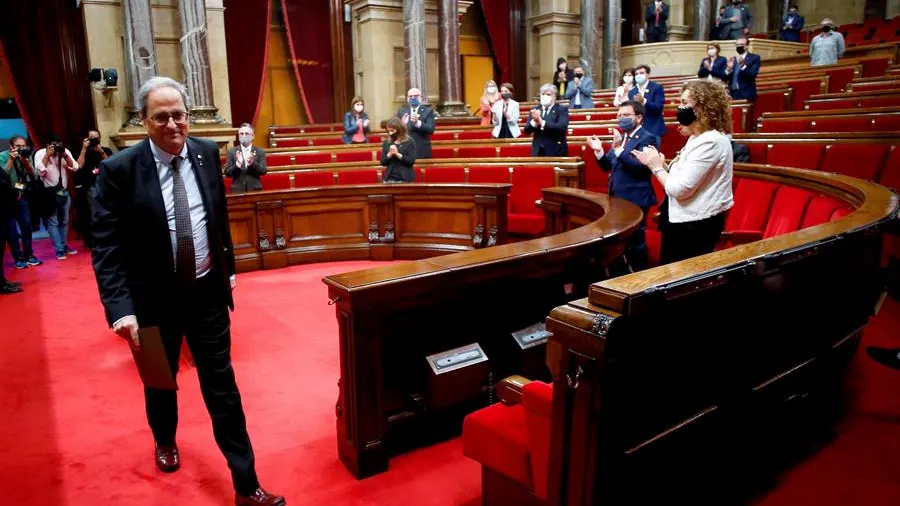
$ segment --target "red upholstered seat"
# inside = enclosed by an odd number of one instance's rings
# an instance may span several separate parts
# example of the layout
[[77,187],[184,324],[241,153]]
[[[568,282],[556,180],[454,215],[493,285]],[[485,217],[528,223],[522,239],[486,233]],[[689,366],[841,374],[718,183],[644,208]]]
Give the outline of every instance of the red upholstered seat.
[[827,172],[834,172],[862,179],[874,181],[883,165],[889,146],[882,144],[866,143],[868,144],[838,144],[832,145],[826,149],[820,170]]
[[298,172],[295,173],[294,188],[330,186],[334,185],[334,177],[332,171],[318,170]]
[[873,97],[858,99],[849,98],[845,99],[826,101],[828,100],[819,101],[819,100],[807,102],[806,108],[810,110],[824,110],[847,109],[861,108],[884,107],[893,107],[900,106],[900,95],[890,95],[881,97]]
[[[448,147],[440,147],[432,149],[432,158],[437,159],[457,158],[456,148]],[[380,159],[380,152],[379,157]]]
[[773,199],[778,185],[771,182],[746,178],[740,180],[734,195],[735,203],[729,213],[725,227],[725,231],[749,231],[762,233],[766,224]]
[[476,130],[472,130],[459,132],[458,137],[459,140],[487,140],[492,139],[492,129],[487,129]]
[[796,168],[803,168],[813,170],[817,169],[824,152],[825,145],[816,143],[802,144],[773,144],[768,151],[766,163],[772,165]]
[[314,138],[312,141],[312,145],[317,146],[343,145],[344,143],[342,139],[336,132],[334,136],[330,136]]
[[846,204],[823,195],[813,197],[809,203],[802,220],[800,228],[807,228],[828,222],[835,211]]
[[290,173],[278,173],[268,172],[264,177],[263,175],[262,183],[265,190],[276,190],[291,189]]
[[498,155],[496,146],[469,146],[467,147],[460,147],[458,150],[458,158],[496,158]]
[[900,190],[900,147],[896,146],[892,146],[889,153],[883,170],[879,180],[879,184],[896,190]]
[[310,145],[310,140],[303,138],[305,139],[277,139],[272,142],[279,148],[300,147],[305,147]]
[[900,130],[900,115],[894,114],[885,114],[874,118],[873,130],[878,131],[896,131]]
[[521,167],[515,169],[512,174],[512,188],[510,196],[510,207],[508,223],[509,232],[516,234],[539,235],[543,233],[545,226],[545,218],[543,212],[535,206],[535,201],[541,199],[541,189],[556,186],[554,167]]
[[872,118],[866,117],[848,118],[844,117],[842,118],[834,118],[818,119],[810,122],[807,128],[793,130],[797,132],[811,131],[816,132],[863,132],[876,130],[875,125]]
[[779,119],[769,119],[763,118],[759,132],[768,133],[800,132],[806,131],[810,125],[810,121],[806,120],[799,120],[791,119],[787,120]]
[[750,158],[750,163],[762,164],[766,163],[767,157],[768,145],[764,143],[756,142],[751,142],[744,144],[747,146]]
[[369,151],[358,151],[336,152],[336,162],[342,163],[351,162],[377,162],[381,161],[375,158],[376,149],[373,149]]
[[458,132],[452,131],[435,131],[431,136],[431,141],[450,141],[457,140],[456,136]]
[[471,167],[469,170],[469,183],[510,183],[511,179],[509,167],[499,167],[483,166],[481,167]]
[[853,209],[846,207],[842,207],[835,210],[832,214],[830,220],[833,221],[840,219],[852,213]]
[[464,167],[428,167],[421,170],[424,175],[423,182],[428,183],[466,183],[466,173]]
[[821,93],[821,84],[820,80],[809,80],[802,80],[788,81],[787,84],[792,88],[792,103],[791,108],[794,110],[802,110],[804,103],[810,96]]
[[601,193],[607,193],[609,186],[609,173],[602,170],[599,165],[593,152],[589,150],[585,154],[583,158],[584,162],[585,189],[589,191]]
[[342,185],[363,184],[375,184],[379,183],[378,176],[378,170],[373,168],[374,169],[350,170],[338,171],[338,184]]
[[276,153],[274,154],[267,154],[266,159],[267,167],[275,167],[291,165],[294,163],[290,160],[293,155],[287,154],[280,154]]
[[547,498],[547,490],[551,429],[553,394],[552,386],[546,383],[535,381],[524,385],[523,390],[523,403],[525,407],[529,441],[529,446],[531,453],[531,463],[533,483],[533,489],[536,495],[543,498]]
[[763,238],[773,237],[798,230],[801,226],[805,211],[810,201],[813,197],[812,193],[803,189],[787,186],[781,186],[777,191],[769,216],[766,228],[763,234]]
[[757,98],[752,107],[752,121],[755,125],[764,112],[781,112],[785,111],[785,101],[784,92],[774,91],[763,91],[758,94]]
[[303,165],[331,163],[332,161],[332,157],[331,153],[323,152],[312,152],[310,153],[297,153],[293,155],[294,160],[294,164]]
[[841,93],[855,77],[855,69],[851,67],[846,68],[836,69],[826,71],[826,74],[829,78],[829,86],[828,93]]
[[531,146],[528,144],[517,144],[519,145],[506,146],[500,147],[500,158],[521,157],[531,157]]
[[226,193],[230,193],[233,181],[233,178],[229,177],[224,177],[223,182],[225,190]]

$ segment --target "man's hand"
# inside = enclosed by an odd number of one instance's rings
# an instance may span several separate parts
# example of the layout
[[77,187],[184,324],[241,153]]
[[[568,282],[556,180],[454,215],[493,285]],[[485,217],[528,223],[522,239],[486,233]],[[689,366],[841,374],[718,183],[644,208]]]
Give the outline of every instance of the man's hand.
[[623,137],[621,133],[618,129],[611,129],[611,132],[613,136],[613,147],[616,148],[622,145]]
[[735,64],[735,58],[733,57],[729,57],[727,63],[727,68],[728,70],[732,70]]
[[253,163],[254,159],[255,152],[253,151],[251,151],[247,158],[247,165],[251,165]]
[[595,135],[594,136],[588,137],[586,142],[588,147],[594,151],[597,157],[603,157],[604,152],[601,139]]
[[85,138],[83,141],[82,146],[82,150],[86,152],[90,147],[90,140],[89,138]]
[[582,81],[581,78],[576,77],[573,81],[576,86],[576,87],[580,86]]
[[642,165],[646,166],[652,170],[661,169],[665,168],[664,163],[664,157],[654,146],[645,146],[642,151],[633,150],[632,153]]
[[129,344],[134,351],[140,351],[141,346],[138,331],[138,323],[136,317],[132,315],[130,315],[121,319],[114,324],[113,331],[122,338],[129,342]]
[[704,67],[708,70],[712,69],[711,68],[711,65],[709,60],[704,60]]
[[238,165],[243,165],[243,155],[241,151],[236,151],[235,154],[235,159]]
[[230,281],[230,287],[231,291],[234,291],[236,288],[236,277],[235,275],[231,275],[229,279]]
[[541,116],[541,112],[538,110],[535,109],[531,110],[531,118],[534,123],[539,126],[541,125],[543,121]]
[[401,119],[401,121],[404,125],[408,125],[410,119],[410,115],[408,112],[406,115],[405,113]]

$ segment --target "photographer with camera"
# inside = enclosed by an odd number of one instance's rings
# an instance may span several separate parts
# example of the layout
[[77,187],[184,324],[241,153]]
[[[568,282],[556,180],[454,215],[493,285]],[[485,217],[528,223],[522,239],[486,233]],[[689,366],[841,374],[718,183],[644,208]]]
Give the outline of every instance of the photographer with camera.
[[[12,214],[12,210],[16,200],[15,191],[9,177],[9,173],[5,170],[0,170],[0,223],[5,224]],[[3,270],[3,258],[6,247],[7,226],[0,226],[0,294],[10,294],[22,291],[21,284],[16,282],[11,282],[6,279]]]
[[98,175],[100,162],[113,154],[111,149],[100,145],[101,135],[98,130],[89,130],[88,137],[83,140],[81,151],[77,159],[77,163],[80,168],[74,175],[75,187],[75,194],[74,203],[75,209],[76,229],[86,248],[92,248],[91,219],[91,191]]
[[17,269],[23,269],[29,266],[41,265],[41,261],[34,256],[32,246],[32,225],[30,215],[30,203],[37,181],[30,158],[32,150],[27,146],[26,139],[22,136],[16,135],[10,138],[10,149],[0,152],[0,166],[6,173],[6,183],[12,191],[8,194],[11,199],[7,220],[0,220],[0,227],[7,227],[9,246]]
[[58,137],[51,135],[47,147],[38,151],[34,156],[35,167],[42,182],[48,210],[48,231],[54,246],[58,260],[64,260],[66,255],[77,254],[76,250],[67,245],[69,211],[72,203],[67,188],[67,172],[78,170],[79,166],[68,149],[66,149]]

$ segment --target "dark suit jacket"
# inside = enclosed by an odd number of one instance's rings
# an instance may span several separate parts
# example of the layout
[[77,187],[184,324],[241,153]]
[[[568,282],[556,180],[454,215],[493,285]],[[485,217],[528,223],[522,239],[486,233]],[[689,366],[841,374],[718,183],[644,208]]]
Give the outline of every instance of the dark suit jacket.
[[723,56],[717,56],[712,65],[711,69],[707,70],[704,64],[710,58],[705,58],[701,61],[697,76],[701,78],[706,78],[710,75],[723,81],[726,79],[727,63],[727,59]]
[[785,41],[796,42],[800,42],[800,34],[805,23],[804,17],[799,15],[793,17],[791,28],[787,29],[783,28],[791,21],[791,16],[789,15],[783,17],[780,29],[781,35],[781,40]]
[[[560,81],[559,76],[559,72],[558,67],[553,75],[552,84],[557,87],[558,91],[558,99],[565,99],[565,94],[569,89],[571,87],[574,80],[574,71],[567,66],[565,73],[566,78],[565,81]],[[565,89],[562,90],[561,83],[565,84]]]
[[628,140],[620,156],[616,155],[614,150],[610,149],[605,155],[597,160],[602,170],[611,171],[610,180],[609,195],[622,198],[640,207],[649,207],[657,203],[656,196],[652,186],[652,173],[649,168],[641,164],[632,154],[632,150],[641,150],[647,146],[659,147],[658,137],[641,127]]
[[745,53],[744,68],[737,72],[737,79],[738,89],[732,89],[733,80],[736,68],[726,74],[726,83],[731,94],[732,99],[737,100],[743,99],[753,101],[757,96],[757,90],[756,79],[760,69],[761,60],[760,56],[752,53]]
[[[432,158],[432,151],[431,136],[435,130],[435,114],[432,108],[426,105],[420,105],[419,110],[419,116],[422,123],[421,127],[416,127],[410,119],[407,127],[410,137],[415,141],[416,153],[416,158],[421,159]],[[410,105],[405,105],[398,110],[397,116],[402,119],[404,115],[410,114]]]
[[651,0],[646,9],[645,18],[647,25],[647,33],[654,33],[667,34],[667,20],[669,16],[669,5],[664,2],[662,4],[662,8],[660,14],[659,27],[656,26],[656,20],[655,1]]
[[[569,119],[568,108],[554,102],[544,120],[544,129],[532,127],[530,115],[527,119],[524,130],[526,134],[533,134],[532,157],[543,156],[552,157],[567,156],[568,152],[566,137]],[[531,110],[542,111],[542,106],[538,105]]]
[[[355,111],[345,113],[343,121],[344,132],[342,135],[342,141],[346,144],[350,144],[353,142],[353,138],[358,129],[357,120]],[[371,130],[371,120],[370,125],[363,128],[366,139],[364,142],[369,143],[368,136]],[[364,111],[361,116],[362,121],[369,119],[369,115]]]
[[[124,316],[135,315],[141,327],[159,325],[171,312],[171,299],[177,285],[173,252],[157,167],[152,154],[149,140],[145,140],[101,162],[101,169],[94,189],[92,230],[94,235],[93,264],[101,299],[109,325]],[[190,137],[187,141],[188,150],[200,189],[207,216],[207,228],[213,270],[208,274],[216,277],[222,304],[234,309],[229,278],[236,270],[218,149],[212,141]]]
[[402,156],[402,159],[387,156],[392,142],[390,139],[383,141],[381,160],[381,165],[386,167],[383,174],[382,179],[386,182],[390,180],[400,180],[404,182],[415,182],[414,164],[417,158],[415,141],[411,139],[398,145],[398,150]]
[[262,190],[262,184],[259,178],[267,172],[266,158],[265,151],[261,148],[253,146],[252,151],[254,152],[253,161],[248,168],[243,165],[239,167],[236,162],[236,153],[242,148],[238,147],[231,148],[228,152],[225,168],[225,176],[233,178],[231,189],[231,193],[242,193],[250,191]]
[[[663,115],[663,110],[665,102],[665,94],[663,86],[653,81],[648,81],[646,92],[646,102],[644,106],[645,111],[643,123],[643,128],[652,133],[660,137],[664,136],[666,131]],[[633,100],[640,90],[635,85],[629,92],[629,100]]]

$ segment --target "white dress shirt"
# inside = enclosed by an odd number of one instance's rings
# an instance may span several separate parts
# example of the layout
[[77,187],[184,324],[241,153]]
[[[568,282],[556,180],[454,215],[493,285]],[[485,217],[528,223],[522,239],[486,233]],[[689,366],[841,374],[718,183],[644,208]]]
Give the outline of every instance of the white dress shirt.
[[[51,156],[46,165],[43,162],[47,150],[45,148],[36,152],[34,156],[35,168],[45,187],[50,188],[55,187],[60,181],[62,177],[62,188],[67,189],[67,170],[60,170],[59,156]],[[79,165],[68,149],[65,152],[68,158],[72,158],[73,162],[73,166],[69,170],[75,171],[79,169]],[[43,177],[39,174],[46,169],[46,173]]]
[[248,163],[249,157],[252,152],[253,148],[252,144],[246,147],[245,148],[242,143],[240,146],[243,159],[243,163],[240,165],[244,168],[248,168],[250,164]]
[[[212,265],[207,228],[208,218],[203,202],[198,182],[186,144],[179,155],[183,158],[180,164],[180,172],[183,179],[188,200],[195,253],[195,266],[197,279],[204,276],[211,270]],[[173,261],[177,263],[176,254],[177,246],[173,175],[171,165],[174,156],[159,148],[151,140],[151,150],[157,167],[172,246]]]
[[676,223],[697,221],[717,215],[731,208],[734,204],[732,188],[733,157],[730,139],[724,134],[715,130],[710,130],[699,135],[691,136],[687,141],[679,156],[669,165],[669,174],[665,184],[665,190],[669,197],[669,222]]

